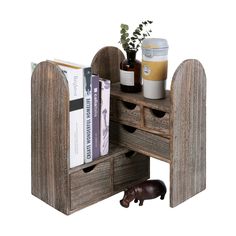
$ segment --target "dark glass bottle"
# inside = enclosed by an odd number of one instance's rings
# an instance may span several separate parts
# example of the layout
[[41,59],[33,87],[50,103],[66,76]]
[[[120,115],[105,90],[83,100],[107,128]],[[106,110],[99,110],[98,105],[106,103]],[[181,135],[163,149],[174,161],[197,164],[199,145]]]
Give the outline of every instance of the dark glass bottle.
[[136,59],[136,51],[132,50],[130,51],[126,51],[127,57],[127,59],[126,59],[120,63],[120,85],[121,91],[125,92],[134,93],[139,92],[142,90],[142,86],[141,81],[142,81],[141,74],[141,62],[137,60]]

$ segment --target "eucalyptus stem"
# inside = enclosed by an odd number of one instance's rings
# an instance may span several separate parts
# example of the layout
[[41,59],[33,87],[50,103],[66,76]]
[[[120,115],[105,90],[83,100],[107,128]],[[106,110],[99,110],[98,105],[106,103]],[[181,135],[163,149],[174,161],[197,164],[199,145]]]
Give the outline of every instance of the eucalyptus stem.
[[152,33],[151,29],[147,29],[148,25],[152,24],[153,22],[154,21],[146,20],[139,24],[130,37],[129,33],[128,30],[129,30],[129,26],[126,24],[121,24],[120,26],[121,28],[120,33],[121,35],[119,43],[120,43],[125,51],[135,51],[137,52],[143,40],[148,36],[150,36],[151,31]]

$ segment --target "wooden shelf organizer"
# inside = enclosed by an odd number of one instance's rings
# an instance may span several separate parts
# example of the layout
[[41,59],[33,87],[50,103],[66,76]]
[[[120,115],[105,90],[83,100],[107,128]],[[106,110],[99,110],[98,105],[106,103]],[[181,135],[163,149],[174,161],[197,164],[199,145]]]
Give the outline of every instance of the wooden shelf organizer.
[[51,62],[41,62],[34,71],[31,82],[31,124],[32,128],[31,139],[31,160],[32,194],[65,214],[69,214],[122,191],[128,187],[150,178],[150,156],[166,162],[170,164],[170,206],[174,207],[206,188],[206,78],[204,69],[198,60],[187,60],[180,64],[173,77],[171,85],[171,90],[166,92],[166,98],[161,100],[144,99],[141,93],[136,94],[122,93],[119,88],[119,63],[124,57],[123,53],[115,47],[105,47],[96,54],[92,62],[92,71],[112,81],[111,98],[111,109],[110,138],[111,142],[109,154],[93,162],[69,169],[69,92],[66,78],[58,66]]

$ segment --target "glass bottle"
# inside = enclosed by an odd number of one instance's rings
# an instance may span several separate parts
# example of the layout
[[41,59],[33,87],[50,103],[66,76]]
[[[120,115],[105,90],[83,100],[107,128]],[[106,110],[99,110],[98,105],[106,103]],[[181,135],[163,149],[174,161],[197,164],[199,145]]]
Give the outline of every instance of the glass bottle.
[[141,81],[142,81],[141,72],[141,62],[137,60],[136,59],[136,52],[138,51],[132,50],[128,51],[126,51],[127,57],[125,60],[120,63],[120,87],[121,91],[130,93],[134,93],[139,92],[142,90],[142,86]]

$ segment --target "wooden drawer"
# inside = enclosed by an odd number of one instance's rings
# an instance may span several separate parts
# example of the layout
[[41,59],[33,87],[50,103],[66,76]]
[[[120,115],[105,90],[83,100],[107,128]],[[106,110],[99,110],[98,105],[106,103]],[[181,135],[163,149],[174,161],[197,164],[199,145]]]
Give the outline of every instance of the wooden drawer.
[[155,131],[161,133],[159,134],[164,134],[169,135],[169,130],[170,124],[169,117],[169,113],[159,110],[144,107],[144,127],[152,132],[154,132]]
[[119,98],[112,96],[111,99],[111,111],[110,116],[111,120],[130,126],[136,127],[136,128],[156,134],[169,138],[170,134],[170,129],[169,112],[158,109],[147,107],[143,104],[138,104],[126,101],[120,100]]
[[112,121],[110,127],[110,136],[111,142],[124,146],[130,149],[146,155],[151,156],[164,161],[169,162],[170,162],[170,160],[169,139],[138,129],[133,127],[120,124]]
[[128,187],[141,182],[149,178],[150,178],[150,159],[149,157],[142,154],[139,154],[133,151],[130,151],[126,153],[115,158],[114,159],[114,191],[119,191],[123,190]]
[[92,166],[77,171],[77,172],[70,174],[71,198],[71,210],[79,209],[103,199],[108,196],[112,194],[112,170],[111,159]]
[[136,126],[140,126],[141,118],[140,106],[133,103],[128,102],[120,100],[114,97],[111,97],[111,110],[110,115],[112,120],[118,121],[120,122],[132,124]]

